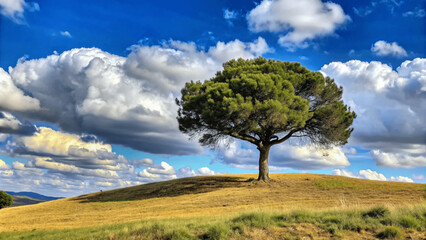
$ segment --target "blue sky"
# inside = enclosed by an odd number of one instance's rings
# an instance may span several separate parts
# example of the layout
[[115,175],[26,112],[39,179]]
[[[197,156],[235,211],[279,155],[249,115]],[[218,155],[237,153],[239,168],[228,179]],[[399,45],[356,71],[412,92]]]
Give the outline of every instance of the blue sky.
[[316,0],[200,1],[57,1],[0,0],[0,173],[0,189],[15,191],[32,191],[55,196],[71,196],[89,192],[181,177],[218,173],[256,173],[258,151],[248,143],[237,141],[213,151],[202,147],[195,141],[190,141],[177,130],[175,98],[179,96],[179,91],[188,80],[207,80],[221,69],[221,63],[234,58],[253,58],[259,56],[285,61],[300,62],[309,69],[334,78],[344,89],[343,100],[359,115],[353,125],[355,129],[347,145],[330,149],[319,149],[294,140],[273,148],[270,158],[271,172],[305,172],[333,174],[377,180],[425,182],[426,150],[426,65],[425,2],[388,0],[323,2]]

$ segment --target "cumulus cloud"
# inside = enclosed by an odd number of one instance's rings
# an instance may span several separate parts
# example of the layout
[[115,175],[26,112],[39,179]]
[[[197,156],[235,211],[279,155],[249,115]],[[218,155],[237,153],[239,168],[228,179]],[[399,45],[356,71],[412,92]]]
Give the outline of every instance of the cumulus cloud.
[[[406,168],[425,167],[426,165],[426,155],[424,151],[423,153],[424,155],[413,154],[397,153],[393,153],[383,152],[379,150],[375,150],[371,151],[371,156],[378,166],[390,167],[395,168]],[[423,147],[424,149],[424,146],[418,145],[419,149]]]
[[402,176],[394,177],[392,176],[389,180],[389,181],[402,182],[413,182],[413,180],[411,178]]
[[97,155],[101,152],[111,152],[112,150],[110,145],[96,142],[83,142],[79,136],[56,131],[50,128],[44,127],[40,127],[38,132],[31,136],[22,137],[18,138],[16,142],[28,151],[43,154],[61,156],[91,157]]
[[[164,161],[156,165],[152,159],[145,159],[129,161],[123,157],[112,152],[109,145],[98,143],[86,143],[81,141],[78,136],[61,133],[50,129],[47,133],[42,129],[44,137],[36,136],[29,141],[21,142],[17,144],[29,148],[26,152],[17,156],[30,159],[25,163],[16,161],[10,166],[0,159],[0,181],[7,186],[14,186],[14,189],[33,191],[56,196],[70,196],[97,191],[101,189],[110,189],[137,185],[155,181],[160,181],[174,179],[181,177],[216,174],[206,166],[194,171],[190,168],[182,168],[177,171],[173,166]],[[68,152],[76,146],[80,149],[86,149],[77,155]],[[145,167],[141,171],[136,171],[139,167]],[[98,152],[108,152],[108,154]],[[91,151],[93,154],[86,153]]]
[[412,179],[407,177],[401,176],[396,177],[392,176],[390,178],[386,178],[383,174],[373,171],[369,169],[363,170],[361,170],[357,173],[355,173],[345,169],[337,169],[333,170],[333,175],[336,175],[355,178],[359,178],[371,180],[386,181],[408,182],[413,182],[413,180]]
[[[44,127],[40,127],[34,135],[30,136],[13,136],[14,141],[7,146],[10,155],[25,157],[30,160],[24,166],[48,170],[49,172],[79,175],[84,176],[94,176],[108,178],[114,178],[119,177],[118,172],[132,172],[126,157],[113,153],[110,145],[97,142],[84,142],[79,136],[56,131],[52,129]],[[17,162],[17,168],[20,168],[19,163]]]
[[39,100],[33,98],[24,94],[24,93],[21,89],[17,88],[9,74],[0,67],[0,96],[5,96],[0,99],[0,110],[28,111],[35,110],[40,110],[40,104]]
[[379,56],[387,56],[404,57],[408,56],[408,55],[405,49],[398,45],[398,43],[394,42],[390,43],[380,40],[382,41],[378,41],[371,47],[371,51],[375,54]]
[[250,30],[254,32],[266,31],[285,34],[280,36],[279,40],[279,44],[290,49],[301,48],[305,48],[309,46],[308,41],[320,37],[333,34],[338,27],[350,19],[344,12],[340,5],[330,2],[323,2],[319,0],[264,0],[247,14],[247,19]]
[[[184,170],[177,170],[166,162],[156,164],[151,159],[129,160],[122,156],[113,152],[110,144],[119,144],[152,153],[180,155],[202,153],[203,149],[196,143],[188,141],[178,130],[176,118],[177,107],[174,102],[185,82],[192,80],[204,80],[213,77],[216,72],[222,69],[223,62],[236,58],[253,58],[271,50],[263,38],[258,38],[251,42],[243,42],[236,40],[229,42],[220,42],[206,49],[200,48],[194,44],[171,40],[159,45],[136,45],[129,48],[130,54],[125,58],[94,48],[73,49],[60,54],[56,53],[45,58],[31,60],[21,59],[14,68],[8,68],[8,73],[1,69],[1,82],[4,87],[0,89],[7,98],[0,98],[0,109],[3,110],[1,122],[3,129],[13,129],[26,123],[22,119],[41,121],[57,124],[60,130],[43,127],[38,128],[32,135],[2,134],[2,140],[9,139],[1,154],[29,159],[26,163],[14,162],[10,168],[2,172],[1,183],[25,190],[34,190],[42,193],[57,188],[69,195],[94,191],[100,188],[110,188],[123,187],[153,181],[172,179],[183,175]],[[196,175],[215,174],[208,168],[187,171]],[[15,98],[12,102],[5,99]]]
[[176,171],[174,167],[163,161],[159,164],[161,165],[152,165],[146,168],[139,172],[138,173],[139,176],[144,179],[148,178],[151,179],[164,180],[173,179],[177,178]]
[[[192,80],[203,80],[208,79],[221,69],[223,62],[235,58],[253,58],[270,50],[263,37],[247,43],[236,40],[226,43],[220,42],[206,50],[199,50],[196,44],[170,40],[162,45],[147,46],[137,45],[131,47],[131,53],[126,57],[113,55],[95,48],[88,48],[75,49],[36,60],[21,61],[13,68],[9,68],[9,73],[0,72],[12,88],[4,96],[17,96],[24,99],[10,107],[10,101],[0,100],[0,106],[6,105],[6,109],[23,117],[58,124],[60,128],[68,132],[80,134],[84,133],[92,134],[109,143],[127,146],[146,152],[178,155],[202,153],[202,149],[197,143],[188,141],[178,130],[176,118],[177,107],[173,102],[186,82]],[[23,95],[22,92],[30,94],[31,98]]]
[[78,174],[82,176],[89,176],[107,178],[109,179],[114,178],[118,178],[119,176],[116,171],[101,169],[91,169],[79,167],[71,164],[66,164],[58,162],[51,158],[35,158],[34,160],[30,160],[26,165],[32,167],[34,167],[49,170],[55,172],[70,174]]
[[[351,165],[341,148],[336,147],[325,149],[307,145],[293,145],[288,142],[271,147],[269,157],[269,166],[271,171],[282,170],[289,168],[306,170],[321,169],[326,169],[340,167],[345,167]],[[258,169],[259,152],[254,145],[237,140],[232,142],[228,146],[224,146],[219,149],[219,157],[217,161],[236,167],[248,169]]]
[[131,162],[134,167],[137,168],[144,166],[146,167],[154,164],[154,161],[153,160],[148,158],[146,158],[142,159],[132,160]]
[[19,24],[21,24],[25,23],[24,14],[25,9],[26,9],[32,12],[41,10],[40,9],[38,3],[32,2],[27,2],[24,0],[0,0],[0,13],[4,16],[9,18],[15,22]]
[[[182,168],[178,171],[172,166],[164,161],[159,164],[148,158],[128,161],[124,156],[114,153],[110,145],[100,142],[95,139],[54,130],[46,127],[40,127],[34,135],[28,136],[13,135],[13,141],[8,141],[6,148],[2,153],[17,157],[29,159],[25,163],[16,161],[10,166],[0,159],[0,181],[7,186],[12,186],[16,189],[32,191],[53,195],[71,196],[96,191],[100,188],[109,189],[124,187],[156,181],[169,180],[184,176]],[[197,170],[194,175],[202,175],[215,174],[211,169],[204,167]]]
[[358,115],[353,125],[354,131],[350,140],[350,144],[358,144],[367,149],[373,150],[372,155],[378,165],[392,167],[415,167],[424,166],[424,161],[426,154],[426,125],[426,113],[424,109],[426,102],[426,58],[417,58],[413,60],[404,61],[395,71],[389,66],[380,62],[364,62],[357,60],[352,60],[345,63],[339,62],[333,62],[322,67],[321,72],[335,79],[344,89],[343,99]]
[[365,170],[360,170],[358,174],[360,178],[362,178],[372,180],[376,180],[385,181],[387,180],[385,176],[383,174],[373,171],[369,169]]
[[[9,113],[0,111],[0,133],[14,134],[23,135],[31,135],[37,131],[36,127],[28,122],[23,123],[16,118],[16,117]],[[7,137],[7,135],[1,135],[0,138],[0,142],[4,141]]]
[[180,168],[178,171],[178,177],[189,177],[207,175],[214,175],[216,174],[212,169],[211,171],[208,167],[204,167],[200,168],[196,171],[191,168],[192,167],[187,166],[186,167]]
[[0,170],[7,170],[11,168],[4,162],[4,161],[0,159]]

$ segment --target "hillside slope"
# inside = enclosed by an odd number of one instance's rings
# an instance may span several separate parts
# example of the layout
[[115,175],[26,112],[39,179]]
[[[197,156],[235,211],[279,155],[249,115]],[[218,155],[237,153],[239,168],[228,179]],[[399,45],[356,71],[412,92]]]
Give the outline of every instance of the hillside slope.
[[36,204],[43,202],[47,201],[46,200],[33,198],[27,196],[13,195],[13,202],[12,206],[14,207],[19,206],[29,205]]
[[30,198],[43,200],[46,201],[61,199],[63,197],[52,197],[43,195],[38,193],[32,192],[18,192],[6,191],[9,195],[16,196],[14,195],[21,196],[30,197]]
[[62,199],[33,205],[10,208],[0,210],[0,232],[25,231],[36,229],[60,229],[99,225],[133,221],[143,219],[157,219],[206,216],[221,216],[247,210],[278,210],[283,211],[299,209],[332,209],[362,208],[377,205],[385,205],[389,207],[417,204],[422,203],[426,196],[426,185],[413,183],[388,182],[374,181],[326,175],[304,174],[272,174],[270,183],[246,181],[257,176],[246,174],[244,175],[230,175],[195,177],[148,184],[85,195],[73,198]]

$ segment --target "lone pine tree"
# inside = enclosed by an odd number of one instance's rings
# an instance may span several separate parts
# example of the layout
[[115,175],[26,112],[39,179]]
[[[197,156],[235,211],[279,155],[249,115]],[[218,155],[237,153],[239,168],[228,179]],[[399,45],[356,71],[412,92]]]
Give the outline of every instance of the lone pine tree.
[[232,137],[250,142],[255,145],[260,152],[259,161],[259,175],[258,180],[269,180],[268,156],[270,148],[276,144],[282,143],[292,137],[306,137],[313,143],[325,146],[346,144],[353,130],[350,126],[357,115],[343,103],[342,98],[343,89],[335,84],[334,80],[319,73],[310,71],[298,63],[294,63],[269,60],[261,58],[249,60],[238,59],[225,62],[223,71],[217,72],[215,77],[203,82],[188,82],[181,91],[182,95],[181,99],[175,99],[179,107],[177,118],[180,131],[192,137],[198,136],[201,145],[217,146],[220,140],[227,137]]

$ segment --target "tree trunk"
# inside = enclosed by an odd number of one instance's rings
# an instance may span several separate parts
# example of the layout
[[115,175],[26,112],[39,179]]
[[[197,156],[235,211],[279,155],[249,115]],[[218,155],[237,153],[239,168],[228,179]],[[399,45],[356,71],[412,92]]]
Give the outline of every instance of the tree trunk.
[[259,149],[260,153],[259,158],[259,172],[258,181],[268,181],[269,179],[269,173],[268,158],[269,154],[270,146],[265,146]]

